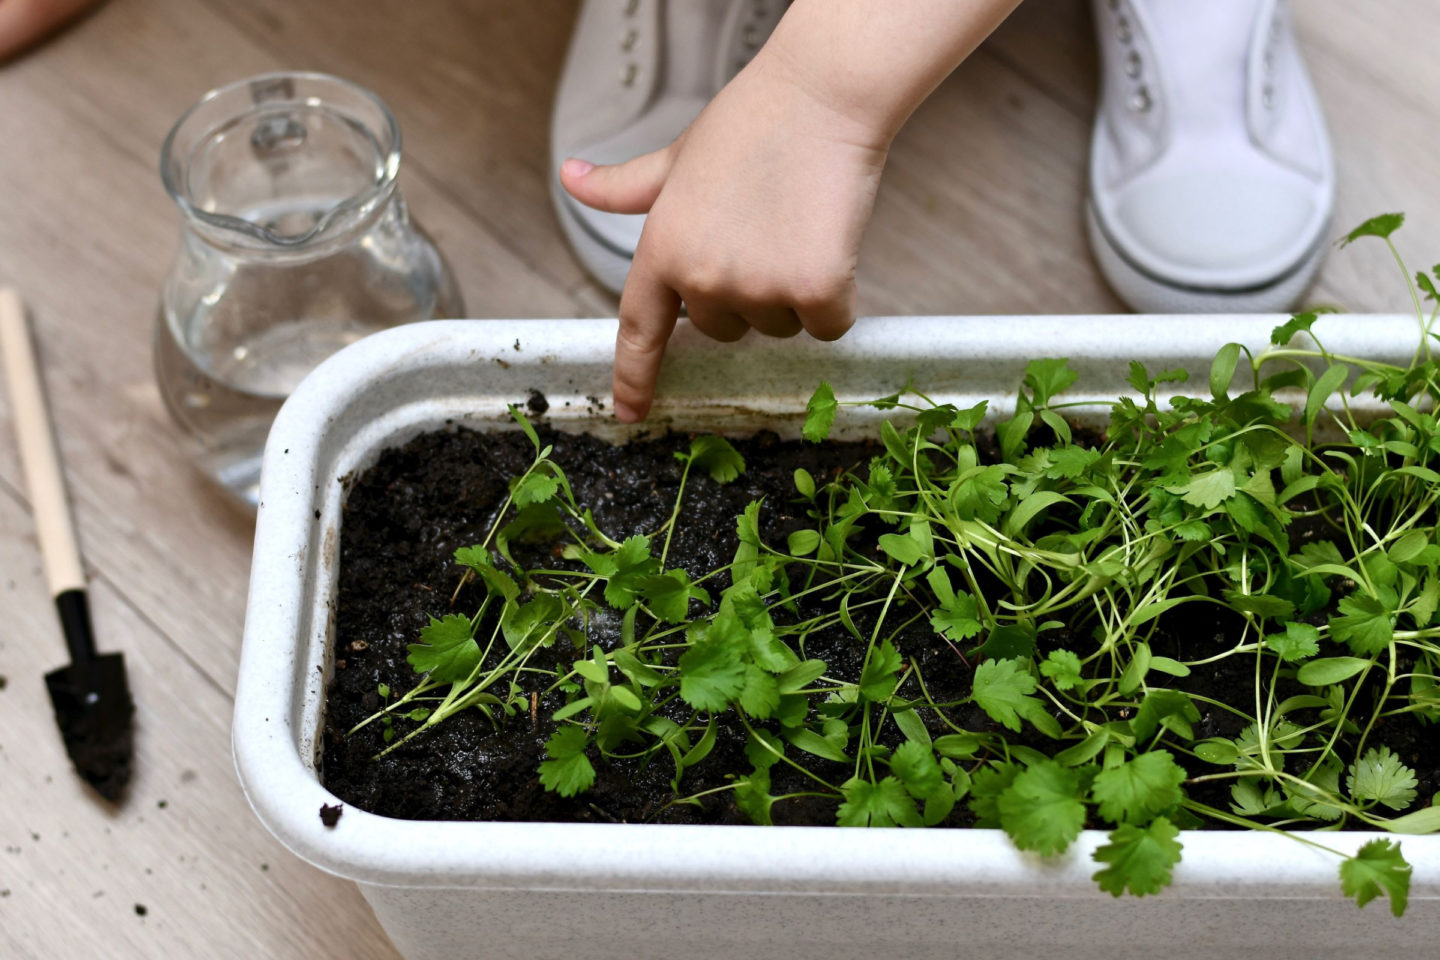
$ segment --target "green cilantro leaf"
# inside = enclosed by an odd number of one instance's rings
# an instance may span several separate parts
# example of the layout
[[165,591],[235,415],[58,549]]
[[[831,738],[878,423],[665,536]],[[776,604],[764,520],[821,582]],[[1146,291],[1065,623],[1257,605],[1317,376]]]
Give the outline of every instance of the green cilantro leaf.
[[802,557],[807,556],[815,552],[822,541],[821,534],[816,529],[801,529],[792,532],[787,539],[787,548],[790,554],[795,557]]
[[1166,687],[1152,687],[1146,693],[1131,722],[1132,731],[1137,740],[1147,739],[1161,726],[1174,731],[1187,740],[1194,738],[1192,724],[1202,719],[1199,710],[1186,692]]
[[1237,492],[1234,473],[1228,468],[1223,467],[1192,476],[1189,482],[1183,485],[1170,488],[1170,492],[1183,495],[1184,502],[1209,510],[1214,509],[1227,500],[1233,497]]
[[922,545],[908,534],[883,534],[878,539],[878,544],[883,552],[893,559],[905,566],[915,565],[923,558]]
[[1060,649],[1051,651],[1039,667],[1041,674],[1050,679],[1053,685],[1060,690],[1071,690],[1083,682],[1081,661],[1077,655],[1069,650]]
[[956,430],[966,432],[973,432],[983,420],[988,408],[988,401],[982,400],[977,404],[956,414],[950,426]]
[[1332,616],[1329,621],[1331,636],[1338,641],[1346,643],[1357,656],[1375,655],[1385,651],[1393,641],[1393,621],[1389,610],[1378,600],[1371,596],[1356,593],[1342,598],[1338,604],[1339,616]]
[[1154,750],[1139,755],[1112,768],[1105,769],[1096,775],[1091,789],[1101,815],[1113,823],[1144,823],[1155,815],[1176,806],[1184,798],[1180,786],[1187,774],[1166,750]]
[[1100,451],[1077,445],[1056,448],[1050,452],[1050,463],[1045,472],[1046,477],[1052,479],[1067,479],[1074,480],[1080,477],[1101,458]]
[[559,489],[559,481],[549,474],[535,470],[516,482],[512,490],[513,502],[517,508],[523,508],[530,505],[543,503],[551,499]]
[[983,626],[979,619],[978,606],[974,598],[963,591],[956,594],[943,567],[935,566],[928,573],[926,579],[939,602],[930,619],[931,626],[938,633],[956,641],[968,639],[979,633]]
[[747,777],[737,779],[733,795],[736,806],[749,817],[752,823],[763,826],[774,825],[770,810],[779,798],[770,794],[771,786],[771,776],[768,768],[758,768]]
[[967,593],[961,592],[952,597],[950,601],[938,607],[931,617],[930,622],[936,632],[953,640],[959,641],[968,639],[978,634],[983,626],[978,617],[978,609],[975,599]]
[[761,501],[751,501],[736,519],[736,531],[738,540],[731,571],[733,582],[740,583],[748,580],[751,574],[756,568],[761,552],[761,542],[759,532],[759,513],[761,506]]
[[893,508],[896,503],[898,488],[892,472],[879,457],[872,459],[869,468],[869,478],[866,487],[866,500],[871,510],[884,510]]
[[1418,782],[1415,773],[1407,766],[1387,747],[1382,747],[1370,749],[1352,765],[1347,780],[1347,786],[1352,796],[1358,800],[1376,801],[1393,810],[1402,811],[1416,800]]
[[977,519],[992,524],[1000,517],[1001,509],[1008,495],[1008,488],[1005,480],[1006,468],[1000,465],[973,468],[958,478],[949,490],[949,501],[957,516],[964,521]]
[[[1427,274],[1422,271],[1418,271],[1415,276],[1415,280],[1417,285],[1424,294],[1424,299],[1433,302],[1440,302],[1440,290],[1437,290],[1435,284]],[[1439,272],[1436,276],[1440,276]]]
[[903,784],[912,797],[924,800],[943,786],[943,773],[930,745],[912,740],[907,740],[896,748],[890,758],[891,771]]
[[1030,695],[1036,690],[1036,682],[1030,674],[1024,671],[1016,660],[1004,659],[992,659],[980,663],[974,671],[972,696],[975,703],[996,722],[1016,732],[1021,731],[1020,715],[1037,703]]
[[1310,312],[1293,316],[1289,321],[1273,329],[1271,335],[1271,344],[1278,346],[1284,346],[1299,332],[1309,330],[1318,317],[1318,313]]
[[696,437],[691,444],[689,458],[692,465],[708,472],[712,479],[721,484],[729,483],[739,477],[746,469],[746,464],[742,455],[724,438],[712,435]]
[[1402,856],[1399,844],[1386,839],[1377,839],[1365,843],[1354,856],[1342,861],[1340,868],[1342,890],[1345,895],[1355,898],[1357,905],[1363,907],[1382,893],[1388,897],[1393,915],[1397,917],[1403,916],[1407,903],[1412,867]]
[[1109,842],[1096,850],[1092,856],[1097,862],[1110,865],[1094,873],[1093,878],[1102,889],[1117,897],[1127,890],[1135,896],[1155,895],[1171,883],[1172,869],[1181,859],[1182,844],[1176,839],[1180,831],[1166,817],[1159,817],[1144,828],[1131,824],[1123,824],[1108,835]]
[[1271,634],[1265,638],[1265,646],[1287,663],[1293,663],[1315,656],[1319,651],[1319,633],[1317,628],[1309,624],[1292,622],[1286,622],[1284,634]]
[[707,638],[693,645],[679,658],[678,665],[681,681],[680,689],[681,697],[694,708],[715,712],[722,711],[740,694],[746,682],[746,667],[734,645],[721,638],[710,638],[707,632]]
[[895,690],[898,683],[897,675],[903,663],[903,659],[891,641],[887,639],[878,647],[872,650],[863,667],[859,685],[861,693],[870,700],[877,702],[888,700]]
[[1047,856],[1063,852],[1079,834],[1084,825],[1086,809],[1080,798],[1080,774],[1053,761],[1047,760],[1022,770],[996,800],[1001,826],[1020,849],[1033,851]]
[[1149,394],[1155,383],[1149,379],[1148,374],[1144,365],[1132,359],[1129,363],[1129,374],[1127,381],[1137,393],[1144,395]]
[[1034,652],[1037,636],[1033,626],[1024,622],[998,625],[991,629],[986,640],[973,651],[983,659],[998,659],[1003,660],[1030,659]]
[[922,821],[913,801],[900,781],[892,775],[873,783],[855,776],[840,786],[845,799],[839,806],[837,822],[840,826],[865,827],[922,826]]
[[565,797],[573,797],[589,789],[594,783],[596,772],[585,752],[589,741],[588,735],[583,727],[570,725],[558,728],[546,742],[545,748],[548,758],[539,765],[539,775],[542,786]]
[[1302,782],[1288,782],[1283,786],[1289,797],[1289,805],[1300,816],[1329,821],[1339,820],[1344,814],[1344,810],[1334,804],[1329,799],[1340,795],[1339,784],[1340,762],[1332,755],[1324,761],[1311,769]]
[[1423,628],[1429,625],[1433,619],[1437,609],[1440,608],[1440,580],[1433,574],[1426,577],[1424,586],[1410,607],[1409,612],[1417,627]]
[[490,593],[499,595],[508,600],[515,600],[519,595],[519,588],[510,576],[496,568],[492,558],[488,551],[478,546],[457,548],[454,555],[456,562],[466,567],[481,578],[486,584]]
[[658,571],[659,561],[650,556],[650,542],[647,537],[636,535],[628,538],[608,558],[613,566],[609,571],[599,569],[595,571],[608,578],[604,592],[606,600],[616,609],[626,609],[633,604],[643,584],[650,576]]
[[686,621],[690,602],[693,598],[707,604],[710,598],[706,591],[692,583],[686,570],[675,568],[667,571],[663,574],[641,577],[636,585],[648,609],[659,618],[668,622],[678,624]]
[[803,468],[796,468],[793,474],[794,484],[798,493],[803,497],[809,499],[814,498],[816,491],[816,483],[812,475]]
[[537,433],[534,428],[517,406],[509,404],[508,409],[511,416],[521,428],[538,453],[543,449]]
[[501,529],[497,537],[497,546],[506,557],[514,562],[507,552],[509,543],[527,543],[552,542],[565,534],[566,528],[558,508],[554,502],[527,505],[518,510],[514,518]]
[[776,678],[753,664],[746,664],[744,671],[744,682],[737,701],[743,710],[751,716],[761,719],[768,719],[780,705],[780,695]]
[[557,619],[563,615],[564,602],[552,594],[542,594],[535,595],[528,603],[518,604],[512,601],[507,603],[502,614],[501,628],[508,645],[513,649],[532,647],[549,635],[553,640],[553,627]]
[[1366,221],[1346,235],[1340,243],[1341,248],[1365,236],[1372,236],[1382,238],[1387,238],[1402,226],[1405,218],[1403,213],[1390,213],[1376,216]]
[[977,603],[971,595],[962,591],[951,595],[949,599],[936,608],[930,619],[931,626],[938,633],[956,641],[966,640],[978,634],[983,626],[979,619]]
[[992,761],[984,763],[972,773],[970,797],[968,804],[977,817],[976,827],[997,828],[999,824],[998,798],[1014,781],[1022,770],[1017,763],[1000,763]]
[[806,405],[806,417],[802,431],[805,439],[811,442],[818,443],[827,438],[835,418],[838,406],[832,387],[828,382],[822,381]]
[[440,620],[431,617],[429,624],[420,631],[420,643],[408,645],[407,661],[416,673],[429,674],[431,679],[441,682],[453,682],[465,680],[480,662],[480,649],[472,637],[470,619],[462,615],[450,614]]
[[1075,383],[1078,378],[1077,372],[1070,368],[1068,358],[1048,358],[1032,360],[1027,364],[1024,382],[1033,392],[1034,402],[1037,407],[1046,406],[1053,397]]

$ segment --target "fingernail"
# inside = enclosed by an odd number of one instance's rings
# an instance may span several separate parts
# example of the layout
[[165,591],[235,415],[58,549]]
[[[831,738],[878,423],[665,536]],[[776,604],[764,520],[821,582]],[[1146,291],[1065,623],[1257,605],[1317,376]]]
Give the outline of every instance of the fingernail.
[[577,178],[583,177],[595,168],[596,164],[577,158],[571,158],[564,161],[561,170],[562,174]]
[[628,423],[635,423],[644,418],[631,406],[621,401],[616,400],[613,404],[614,413],[621,422]]

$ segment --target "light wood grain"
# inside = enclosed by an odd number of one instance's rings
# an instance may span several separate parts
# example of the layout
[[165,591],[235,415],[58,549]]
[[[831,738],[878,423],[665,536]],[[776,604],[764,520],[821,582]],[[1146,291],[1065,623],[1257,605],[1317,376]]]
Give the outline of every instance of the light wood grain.
[[230,699],[175,651],[103,576],[91,588],[95,620],[104,647],[124,650],[136,706],[136,775],[123,808],[117,813],[89,792],[70,771],[41,677],[66,659],[34,550],[30,518],[17,497],[0,483],[0,595],[6,614],[0,659],[7,681],[0,700],[5,719],[0,737],[0,955],[7,957],[317,957],[392,958],[393,952],[353,886],[310,869],[283,850],[253,817],[234,777],[229,746]]
[[[588,278],[566,248],[548,203],[548,112],[577,0],[374,0],[363,5],[335,0],[113,0],[74,29],[0,72],[0,284],[18,284],[29,304],[90,572],[101,647],[125,651],[140,715],[138,775],[130,804],[113,817],[86,795],[69,770],[39,680],[64,654],[42,579],[7,406],[0,407],[0,676],[0,845],[0,920],[0,957],[393,957],[355,889],[301,865],[276,846],[247,810],[229,764],[229,717],[253,526],[195,474],[161,407],[151,371],[150,340],[159,286],[175,250],[178,216],[157,182],[158,146],[175,117],[207,88],[277,67],[332,70],[373,88],[392,105],[405,131],[404,193],[455,268],[474,317],[613,315],[616,301]],[[1031,0],[919,110],[894,148],[861,262],[862,306],[867,313],[1102,312],[1120,308],[1092,266],[1080,224],[1096,66],[1087,4],[1076,0]],[[1303,42],[1330,118],[1341,176],[1335,235],[1372,214],[1398,208],[1411,214],[1398,245],[1418,266],[1440,260],[1440,61],[1429,54],[1423,25],[1434,21],[1434,0],[1307,0],[1294,4]],[[1331,253],[1311,296],[1360,311],[1405,308],[1404,287],[1381,245]]]

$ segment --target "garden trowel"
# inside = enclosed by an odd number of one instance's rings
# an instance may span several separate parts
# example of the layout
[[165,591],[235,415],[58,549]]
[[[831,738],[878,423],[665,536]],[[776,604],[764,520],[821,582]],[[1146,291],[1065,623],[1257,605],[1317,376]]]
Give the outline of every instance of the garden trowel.
[[0,288],[0,347],[11,399],[12,412],[47,578],[70,653],[70,665],[46,674],[46,684],[67,751],[78,773],[105,799],[117,802],[130,778],[133,708],[121,654],[96,653],[85,590],[85,579],[64,487],[60,463],[23,307],[14,291]]

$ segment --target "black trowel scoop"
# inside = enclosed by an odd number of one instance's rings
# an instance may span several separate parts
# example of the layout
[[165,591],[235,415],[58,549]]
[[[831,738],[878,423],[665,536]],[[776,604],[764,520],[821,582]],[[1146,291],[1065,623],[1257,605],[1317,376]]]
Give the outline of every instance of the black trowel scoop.
[[77,772],[103,797],[113,802],[120,799],[131,773],[133,704],[129,693],[123,657],[120,653],[96,654],[84,590],[68,590],[57,595],[56,603],[71,656],[71,665],[46,673],[45,680],[65,746]]
[[46,674],[46,684],[67,751],[78,773],[109,801],[118,801],[128,781],[131,769],[133,708],[121,654],[96,654],[85,592],[85,580],[63,484],[59,460],[32,345],[19,298],[12,290],[0,289],[0,346],[12,404],[12,411],[48,583],[55,599],[72,664]]

